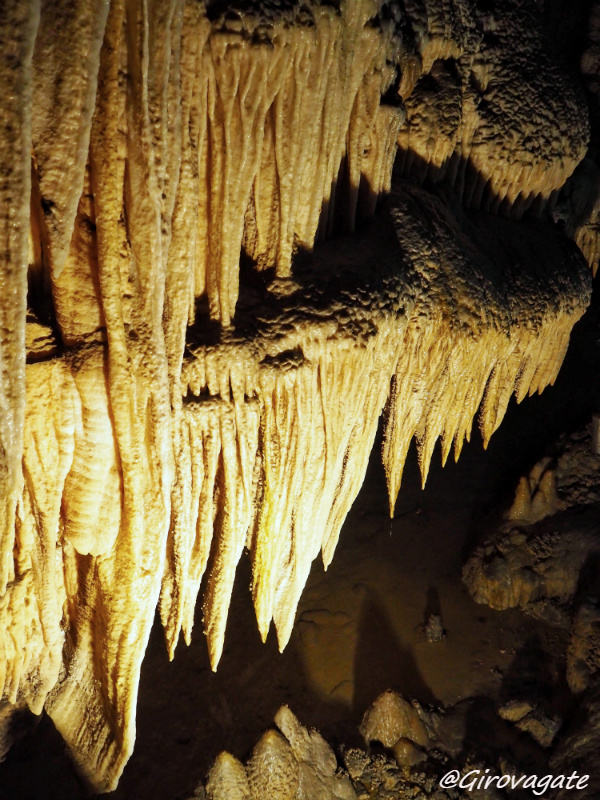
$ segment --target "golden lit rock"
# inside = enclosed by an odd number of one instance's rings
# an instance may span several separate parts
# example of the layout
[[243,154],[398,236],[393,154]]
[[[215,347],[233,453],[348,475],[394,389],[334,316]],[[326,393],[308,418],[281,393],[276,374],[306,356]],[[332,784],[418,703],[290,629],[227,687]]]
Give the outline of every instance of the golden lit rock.
[[[477,414],[485,444],[502,420],[512,393],[520,400],[555,381],[574,325],[590,300],[590,272],[575,245],[548,220],[512,222],[484,212],[501,210],[518,219],[536,198],[540,215],[586,154],[589,121],[581,98],[556,67],[538,32],[508,3],[504,14],[476,18],[464,2],[398,5],[390,0],[347,0],[337,3],[104,0],[7,1],[0,11],[0,144],[0,686],[8,703],[48,712],[82,773],[98,792],[114,789],[134,745],[138,676],[157,607],[172,658],[181,632],[189,643],[199,601],[212,667],[221,657],[237,565],[246,549],[252,561],[252,597],[262,638],[274,623],[281,650],[289,640],[301,594],[315,558],[330,565],[345,518],[361,486],[382,412],[385,416],[384,457],[392,514],[409,443],[415,437],[424,482],[437,439],[457,456]],[[282,709],[275,720],[283,735],[266,733],[245,771],[233,757],[218,758],[209,779],[209,797],[352,798],[353,789],[336,773],[335,757],[324,741]],[[548,67],[523,80],[512,67],[512,46]],[[402,152],[398,167],[416,183],[391,176],[398,141]],[[273,757],[273,771],[254,766]]]
[[230,754],[224,752],[217,757],[209,773],[206,788],[209,800],[252,800],[246,772],[243,765]]
[[367,744],[376,740],[388,748],[392,748],[401,740],[408,740],[417,746],[427,748],[430,744],[430,734],[420,712],[419,705],[410,703],[395,692],[389,691],[377,698],[365,713],[360,727],[360,731]]

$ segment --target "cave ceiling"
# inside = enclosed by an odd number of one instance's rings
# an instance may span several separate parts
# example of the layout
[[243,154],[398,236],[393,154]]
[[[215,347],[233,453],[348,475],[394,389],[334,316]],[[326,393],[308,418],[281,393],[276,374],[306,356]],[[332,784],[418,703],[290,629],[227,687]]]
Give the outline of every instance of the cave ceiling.
[[590,113],[596,50],[587,50],[587,90],[553,36],[541,1],[391,0],[254,0],[5,0],[0,9],[0,622],[0,684],[6,702],[49,713],[80,770],[98,792],[113,789],[133,749],[139,671],[157,609],[171,658],[181,635],[189,643],[198,603],[214,670],[223,650],[230,598],[240,557],[252,559],[252,597],[261,636],[274,625],[281,649],[291,636],[296,608],[314,559],[331,563],[343,522],[361,484],[383,414],[383,456],[392,513],[409,444],[415,438],[424,482],[437,441],[444,461],[469,438],[476,413],[485,444],[500,423],[513,393],[519,400],[554,383],[573,327],[586,309],[597,262],[597,175]]

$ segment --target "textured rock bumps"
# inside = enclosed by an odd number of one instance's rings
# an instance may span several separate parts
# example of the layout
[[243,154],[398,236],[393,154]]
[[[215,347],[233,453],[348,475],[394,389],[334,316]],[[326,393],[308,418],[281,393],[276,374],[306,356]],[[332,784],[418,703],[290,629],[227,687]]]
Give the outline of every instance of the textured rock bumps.
[[[181,631],[189,642],[202,580],[204,625],[213,667],[219,662],[237,562],[247,548],[253,561],[252,591],[259,630],[265,638],[273,621],[282,648],[290,637],[297,603],[314,558],[330,563],[344,518],[359,489],[382,411],[386,410],[384,458],[393,510],[409,441],[416,436],[424,480],[438,438],[444,459],[468,438],[477,408],[486,443],[502,418],[509,398],[541,390],[557,376],[573,325],[589,301],[589,278],[578,250],[547,221],[513,224],[470,209],[502,210],[517,219],[534,200],[541,213],[584,155],[588,122],[582,98],[552,59],[530,4],[506,2],[498,15],[477,15],[464,2],[418,4],[355,0],[331,3],[103,2],[8,0],[0,11],[0,91],[7,100],[0,115],[0,502],[0,683],[6,700],[49,712],[84,775],[100,791],[114,787],[133,747],[136,697],[140,666],[157,605],[172,657]],[[436,194],[410,183],[392,185],[392,166],[399,139],[404,175],[448,184]],[[391,194],[385,218],[366,224],[384,194]],[[419,159],[432,165],[430,173],[412,169]],[[523,70],[530,57],[546,69]],[[348,237],[321,243],[342,230]]]

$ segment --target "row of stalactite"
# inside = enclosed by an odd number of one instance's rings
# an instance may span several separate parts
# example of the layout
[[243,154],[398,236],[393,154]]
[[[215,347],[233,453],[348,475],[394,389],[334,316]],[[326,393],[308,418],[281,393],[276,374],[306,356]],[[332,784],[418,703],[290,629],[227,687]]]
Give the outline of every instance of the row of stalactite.
[[[309,19],[297,26],[282,13],[265,30],[259,15],[209,21],[204,5],[184,0],[127,0],[43,3],[10,1],[2,9],[3,50],[15,68],[2,70],[3,92],[8,98],[3,119],[2,197],[11,213],[3,219],[8,245],[2,257],[1,280],[12,289],[2,306],[2,398],[6,408],[0,432],[5,464],[14,466],[20,459],[25,391],[24,376],[27,263],[32,285],[51,290],[57,325],[67,347],[105,337],[109,344],[112,382],[122,386],[134,356],[130,338],[145,339],[144,364],[154,373],[156,400],[165,410],[168,399],[167,375],[178,373],[187,324],[194,319],[196,297],[207,296],[210,315],[227,326],[234,315],[239,289],[239,262],[243,248],[259,267],[274,267],[277,278],[289,277],[294,249],[309,248],[337,222],[351,231],[358,210],[368,215],[381,192],[388,189],[401,112],[380,102],[395,78],[399,40],[374,0],[351,0],[340,10],[315,4]],[[10,576],[17,474],[9,465],[4,495],[14,497],[2,539],[1,588]]]
[[[211,570],[203,602],[213,664],[219,660],[233,578],[255,513],[256,465],[260,439],[265,473],[260,531],[281,524],[282,536],[274,547],[282,558],[288,517],[274,490],[291,465],[264,447],[266,424],[274,437],[301,398],[282,389],[270,416],[257,400],[233,404],[228,397],[195,406],[182,403],[180,375],[187,328],[194,318],[196,297],[206,297],[210,316],[227,328],[235,314],[242,248],[260,268],[273,267],[276,278],[288,278],[295,248],[309,248],[337,225],[351,231],[358,213],[372,214],[377,197],[388,188],[401,113],[381,99],[395,79],[399,39],[375,0],[351,0],[339,8],[315,4],[301,26],[280,10],[267,26],[250,14],[211,20],[204,5],[186,0],[59,0],[55,3],[8,1],[0,11],[0,49],[10,69],[0,69],[0,86],[8,101],[3,108],[0,199],[9,212],[0,221],[8,247],[2,251],[0,477],[3,508],[0,544],[0,683],[8,702],[25,702],[38,714],[45,705],[84,773],[98,789],[114,786],[133,746],[137,683],[154,610],[159,602],[171,654],[182,627],[188,638],[203,572]],[[28,269],[31,287],[43,296],[49,290],[65,355],[24,367]],[[272,585],[263,588],[260,579],[256,593],[263,634],[275,611]],[[295,598],[308,568],[305,558],[286,593]],[[269,558],[263,532],[256,547],[257,565]],[[339,479],[340,464],[329,466],[328,482]]]
[[[438,437],[446,457],[453,441],[458,453],[482,398],[484,439],[499,425],[510,394],[542,389],[555,375],[582,303],[552,308],[536,325],[483,326],[475,332],[435,313],[397,314],[363,290],[360,320],[339,317],[344,334],[332,335],[326,313],[305,321],[286,358],[260,361],[201,345],[183,361],[197,297],[205,297],[211,317],[230,330],[238,299],[240,250],[281,279],[290,278],[292,255],[339,226],[352,231],[358,213],[371,214],[379,194],[388,190],[402,112],[381,99],[394,83],[402,54],[396,31],[375,0],[349,0],[337,11],[327,4],[312,6],[308,25],[277,18],[266,27],[249,17],[210,20],[203,5],[183,0],[60,0],[44,3],[7,0],[0,12],[0,51],[12,68],[0,70],[2,96],[0,176],[2,259],[0,266],[0,498],[0,686],[10,702],[25,702],[38,714],[45,706],[85,775],[98,790],[113,788],[131,752],[140,666],[158,605],[171,656],[182,631],[188,642],[200,593],[211,662],[215,668],[221,655],[236,566],[246,547],[253,561],[252,590],[259,630],[265,638],[273,621],[281,648],[289,641],[297,604],[314,558],[330,563],[345,516],[359,489],[391,385],[384,454],[393,509],[409,441],[416,436],[424,477]],[[32,285],[50,286],[62,355],[24,365],[28,267]],[[292,323],[284,318],[270,340],[282,343]],[[469,286],[457,291],[469,306]]]
[[[76,359],[62,358],[29,366],[24,465],[25,482],[17,540],[16,575],[3,598],[1,614],[6,631],[0,656],[5,695],[14,702],[18,691],[38,713],[44,704],[88,775],[99,786],[120,772],[133,738],[131,709],[154,608],[158,602],[171,657],[182,630],[189,643],[199,593],[212,667],[220,660],[237,564],[246,548],[252,560],[252,592],[259,629],[264,639],[274,621],[281,649],[289,641],[300,596],[315,558],[321,554],[325,567],[331,562],[343,522],[362,483],[382,411],[390,395],[385,431],[384,460],[393,508],[409,443],[416,437],[424,481],[436,440],[441,439],[444,460],[453,442],[457,457],[483,399],[481,426],[485,442],[499,424],[515,386],[520,397],[552,382],[561,364],[574,318],[550,315],[539,329],[485,332],[475,340],[469,332],[452,332],[443,318],[404,324],[392,315],[377,320],[377,332],[366,344],[349,339],[304,341],[302,361],[286,369],[259,368],[243,392],[185,402],[171,420],[173,481],[167,486],[151,390],[137,381],[134,405],[117,411],[106,384],[107,357],[104,348],[94,345]],[[184,372],[187,379],[204,366],[199,352]],[[230,367],[226,357],[216,367],[228,388]],[[55,687],[65,652],[67,672]],[[129,439],[124,446],[119,428],[126,425]]]

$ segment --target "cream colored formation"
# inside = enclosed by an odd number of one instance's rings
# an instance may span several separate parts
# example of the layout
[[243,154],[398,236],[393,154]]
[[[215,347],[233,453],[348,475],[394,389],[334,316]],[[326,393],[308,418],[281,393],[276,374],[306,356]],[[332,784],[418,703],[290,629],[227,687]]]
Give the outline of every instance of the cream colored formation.
[[[136,697],[141,663],[157,606],[172,657],[181,631],[189,643],[199,596],[212,666],[221,656],[236,567],[246,548],[253,562],[252,594],[262,638],[274,623],[281,649],[289,641],[297,604],[315,557],[330,564],[346,514],[361,486],[381,414],[387,403],[384,458],[393,510],[409,442],[416,436],[424,481],[435,444],[441,438],[444,461],[453,444],[457,457],[479,405],[485,442],[500,423],[513,390],[519,399],[552,383],[562,362],[572,326],[588,304],[589,280],[577,248],[547,223],[513,223],[461,211],[462,188],[444,200],[413,185],[394,185],[386,221],[371,222],[368,231],[317,245],[310,265],[302,259],[317,241],[372,216],[379,196],[390,192],[396,141],[420,154],[418,146],[404,140],[402,96],[418,95],[420,70],[434,74],[440,58],[460,57],[453,26],[436,23],[436,6],[404,16],[392,2],[349,0],[341,4],[231,4],[136,0],[7,1],[0,12],[1,87],[0,213],[0,478],[3,509],[0,533],[0,686],[7,701],[49,713],[86,778],[99,790],[113,789],[134,746]],[[552,102],[538,123],[555,118],[561,142],[539,148],[558,188],[581,157],[586,114],[566,87],[577,123],[565,128]],[[255,285],[240,283],[240,252],[255,265]]]
[[538,215],[555,205],[562,186],[586,154],[589,141],[588,115],[580,113],[586,101],[563,65],[556,58],[556,43],[548,41],[541,27],[539,6],[514,0],[481,10],[468,1],[425,3],[409,0],[406,7],[410,16],[417,19],[416,36],[426,76],[406,99],[407,123],[399,135],[399,164],[404,174],[452,185],[467,207],[482,208],[518,219],[531,207]]
[[[448,756],[454,750],[444,727],[444,712],[424,708],[418,701],[408,701],[394,691],[386,691],[375,700],[365,712],[359,730],[367,747],[375,746],[372,753],[345,747],[339,751],[344,766],[338,766],[336,755],[317,730],[305,728],[286,705],[279,709],[274,720],[278,730],[268,729],[255,746],[245,766],[230,753],[223,750],[215,760],[208,773],[206,785],[197,785],[194,795],[213,800],[356,800],[411,797],[415,795],[418,778],[409,769],[427,760],[429,751],[434,750],[443,758],[444,772],[448,772]],[[382,745],[394,753],[394,760],[386,759],[378,750]],[[431,769],[437,767],[430,761],[427,777],[431,789]],[[369,776],[369,766],[376,768]]]
[[209,800],[262,800],[267,797],[276,800],[356,800],[356,795],[349,777],[338,769],[336,755],[317,730],[308,730],[302,725],[287,706],[282,706],[274,718],[279,731],[268,729],[256,745],[245,767],[231,754],[224,752],[218,756],[209,773],[206,789]]

